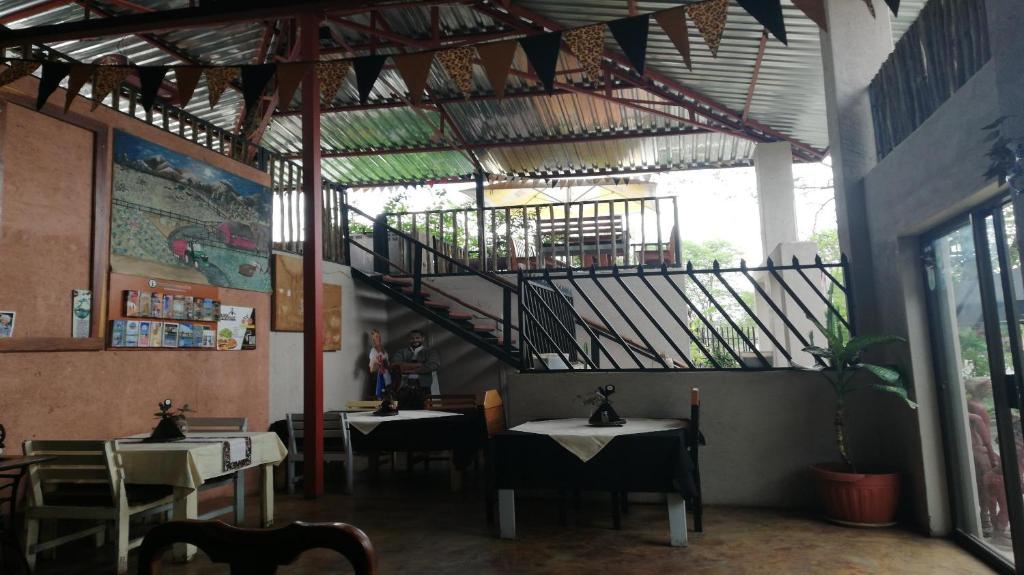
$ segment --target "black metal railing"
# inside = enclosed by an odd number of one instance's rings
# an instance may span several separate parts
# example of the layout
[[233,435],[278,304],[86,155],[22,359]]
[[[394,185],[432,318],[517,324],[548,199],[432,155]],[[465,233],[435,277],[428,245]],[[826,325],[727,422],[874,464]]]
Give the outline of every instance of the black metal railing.
[[979,70],[990,60],[990,53],[985,0],[930,0],[896,45],[869,86],[878,159],[882,159],[912,133]]
[[[431,246],[448,258],[475,269],[498,272],[522,269],[611,267],[642,264],[676,265],[680,251],[678,210],[676,197],[654,197],[650,198],[583,201],[576,202],[476,208],[472,207],[384,214],[389,225]],[[444,266],[444,260],[430,260],[431,273],[453,273]]]
[[[721,267],[716,261],[710,269],[697,269],[689,262],[683,270],[670,266],[579,270],[520,271],[518,275],[522,364],[524,370],[579,369],[620,370],[711,369],[770,369],[813,365],[815,359],[801,350],[807,346],[825,344],[821,327],[831,322],[852,333],[851,302],[847,293],[848,262],[825,263],[816,257],[813,263],[802,263],[794,257],[791,265],[777,265],[769,259],[763,267],[748,267],[744,261],[737,267]],[[561,304],[572,322],[552,321],[558,315],[552,302]]]

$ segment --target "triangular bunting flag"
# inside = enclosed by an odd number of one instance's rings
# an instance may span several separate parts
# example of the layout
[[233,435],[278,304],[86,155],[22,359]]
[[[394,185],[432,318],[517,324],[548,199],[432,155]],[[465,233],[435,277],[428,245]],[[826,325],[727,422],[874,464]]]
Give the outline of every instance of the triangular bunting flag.
[[784,44],[788,44],[780,0],[736,0],[739,4],[774,36]]
[[267,86],[274,75],[277,67],[275,64],[261,64],[257,65],[247,65],[241,67],[241,84],[246,116],[256,110],[258,101],[263,94]]
[[50,96],[58,87],[60,83],[70,72],[70,65],[65,62],[46,62],[42,64],[42,73],[38,88],[36,107],[37,111],[41,110]]
[[894,15],[898,15],[898,11],[900,4],[900,0],[884,0]]
[[173,67],[175,78],[178,97],[178,105],[183,108],[190,102],[203,71],[202,67],[187,66]]
[[304,78],[313,66],[309,63],[283,63],[277,65],[277,77],[278,105],[282,111],[289,108],[294,97],[296,91]]
[[93,101],[92,108],[94,111],[110,93],[118,89],[123,82],[131,72],[131,68],[120,66],[98,66],[93,79],[92,96]]
[[316,72],[320,85],[321,97],[321,101],[326,104],[332,103],[352,65],[350,61],[346,60],[332,60],[316,63]]
[[595,24],[563,32],[563,36],[571,52],[579,62],[581,67],[589,80],[595,83],[601,79],[601,64],[604,46],[603,42],[604,24]]
[[240,71],[238,67],[217,67],[215,68],[207,68],[205,72],[207,80],[209,101],[210,107],[214,107],[218,103],[221,96],[231,81],[237,77]]
[[672,42],[683,58],[685,64],[688,69],[692,71],[692,65],[688,32],[688,28],[686,23],[685,6],[680,6],[675,8],[654,13],[655,19]]
[[794,6],[800,10],[822,30],[828,32],[827,20],[824,7],[824,0],[791,0]]
[[728,0],[711,0],[687,6],[687,14],[697,27],[710,49],[713,56],[717,56],[718,50],[727,19]]
[[872,0],[864,0],[864,1],[867,6],[870,13],[873,18],[876,16],[875,8],[874,8]]
[[168,71],[168,68],[163,66],[139,66],[136,70],[139,78],[140,86],[140,102],[142,106],[147,112],[151,110],[159,90]]
[[500,41],[476,46],[477,52],[492,88],[497,98],[503,98],[508,74],[515,55],[517,44],[515,40]]
[[393,56],[394,63],[402,77],[409,91],[409,98],[412,103],[419,104],[422,100],[434,55],[433,51],[427,51],[409,54]]
[[437,58],[444,68],[447,74],[453,81],[462,94],[467,97],[473,92],[472,65],[473,52],[472,48],[465,46],[438,51]]
[[11,61],[6,69],[0,72],[0,86],[6,85],[31,74],[41,65],[36,61]]
[[646,14],[615,20],[608,23],[608,27],[614,37],[633,66],[641,76],[644,72],[650,15]]
[[355,70],[360,104],[367,104],[369,96],[387,58],[387,55],[372,55],[353,59],[353,66]]
[[518,40],[535,72],[545,87],[546,91],[550,93],[554,91],[554,79],[561,43],[561,31],[529,36]]
[[95,71],[96,66],[87,64],[72,64],[69,75],[69,79],[64,110],[65,114],[69,110],[70,106],[79,93],[84,84],[91,79]]

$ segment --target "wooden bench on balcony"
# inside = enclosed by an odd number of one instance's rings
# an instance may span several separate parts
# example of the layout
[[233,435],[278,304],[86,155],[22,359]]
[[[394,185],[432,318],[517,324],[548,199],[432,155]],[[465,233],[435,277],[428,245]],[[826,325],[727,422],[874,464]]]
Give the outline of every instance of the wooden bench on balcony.
[[566,266],[566,258],[581,257],[583,267],[588,267],[592,264],[603,266],[613,265],[618,257],[624,257],[629,249],[629,234],[624,225],[624,217],[620,215],[602,215],[577,218],[542,219],[537,222],[540,240],[539,253],[541,259],[546,264]]

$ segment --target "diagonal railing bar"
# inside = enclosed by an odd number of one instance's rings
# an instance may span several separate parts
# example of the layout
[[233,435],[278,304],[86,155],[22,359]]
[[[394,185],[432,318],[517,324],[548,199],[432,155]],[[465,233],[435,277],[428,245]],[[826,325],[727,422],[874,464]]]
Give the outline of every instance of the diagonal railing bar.
[[[687,354],[680,349],[673,339],[664,329],[661,325],[661,322],[657,321],[646,307],[625,283],[620,276],[619,269],[615,268],[612,273],[613,277],[634,303],[655,327],[662,336],[669,344],[680,356],[687,367],[693,369],[695,366],[689,358]],[[640,268],[642,274],[642,265]]]
[[[708,289],[697,277],[696,272],[688,261],[686,269],[689,277],[715,307],[731,327],[740,337],[747,346],[752,349],[765,366],[771,365],[754,343],[749,340],[742,329]],[[768,334],[774,344],[776,341],[770,332],[744,302],[740,296],[724,279],[720,274],[715,274],[733,298],[743,307],[745,312],[755,321],[760,328]]]
[[630,356],[639,368],[643,368],[643,363],[636,354],[632,346],[626,342],[614,327],[607,321],[589,296],[580,287],[571,268],[566,274],[569,281],[594,313],[600,318],[604,325],[604,329],[610,333],[620,344]]
[[555,352],[568,368],[571,372],[575,370],[570,359],[565,356],[560,349],[560,347],[555,340],[544,327],[541,322],[533,313],[528,306],[523,306],[522,311],[532,323],[528,323],[525,327],[529,326],[531,330],[536,327],[541,335],[551,344]]
[[[677,284],[672,280],[670,275],[665,274],[666,281],[676,292],[681,297],[684,302],[696,315],[700,320],[718,341],[722,347],[726,349],[741,366],[743,365],[743,360],[715,327],[713,323],[708,320],[700,310]],[[666,271],[663,266],[663,273]],[[699,337],[696,341],[700,341]]]
[[662,364],[664,368],[670,369],[670,367],[651,345],[629,316],[623,310],[616,300],[610,294],[598,279],[596,268],[590,268],[589,277],[615,309],[626,323],[630,327],[640,340],[648,349],[657,361]]
[[[813,312],[807,307],[799,296],[790,288],[788,284],[779,272],[775,268],[773,260],[768,257],[766,261],[769,272],[779,283],[787,294],[794,300],[806,317],[814,317]],[[801,337],[801,342],[806,347],[811,344]],[[782,318],[788,322],[788,318]]]
[[[645,268],[641,266],[638,269],[641,280],[664,308],[672,317],[676,322],[686,333],[691,340],[705,356],[715,369],[722,367],[705,346],[699,337],[695,335],[685,321],[680,318],[668,303],[649,281]],[[675,287],[675,285],[666,275],[666,280]],[[719,336],[721,342],[727,347],[729,346]],[[688,299],[684,295],[684,299],[689,306]],[[735,356],[738,362],[742,363],[738,356]],[[730,348],[729,351],[735,355]],[[698,311],[693,309],[701,316]]]
[[[811,345],[807,341],[786,315],[771,297],[760,285],[745,267],[745,261],[741,259],[741,273],[750,281],[754,288],[770,307],[780,318],[788,329],[793,332],[796,337],[804,347]],[[791,356],[786,358],[792,360]],[[789,355],[788,353],[783,355]]]
[[[849,331],[850,325],[843,315],[821,291],[799,266],[796,270],[805,281],[818,298],[827,306],[829,310]],[[799,262],[798,258],[794,255],[793,260],[794,266],[798,266]]]
[[613,357],[607,350],[604,345],[600,344],[600,336],[592,330],[587,321],[585,321],[573,307],[571,302],[566,297],[551,280],[550,274],[545,274],[545,279],[551,287],[554,293],[573,311],[575,320],[580,325],[581,325],[591,338],[598,350],[592,350],[592,352],[600,352],[604,354],[616,369],[621,369]]
[[[577,343],[575,334],[571,333],[561,322],[554,322],[569,338],[573,345],[580,354],[592,368],[597,369],[597,366],[593,363],[585,350]],[[549,314],[555,316],[556,312],[547,304],[537,291],[537,289],[532,282],[525,282],[524,287],[532,293]]]
[[[831,282],[844,292],[844,294],[849,294],[847,286],[841,281],[836,278],[828,269],[829,266],[823,264],[820,255],[815,255],[815,265],[820,268],[823,273],[829,278]],[[845,278],[845,264],[840,264],[840,268],[844,270],[844,280]],[[845,254],[842,256],[845,261]]]

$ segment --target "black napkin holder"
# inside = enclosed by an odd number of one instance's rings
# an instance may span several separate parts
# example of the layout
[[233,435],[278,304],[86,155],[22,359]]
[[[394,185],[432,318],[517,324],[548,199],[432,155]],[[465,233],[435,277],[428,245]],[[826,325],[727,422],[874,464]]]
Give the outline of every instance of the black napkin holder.
[[158,424],[149,437],[143,439],[143,443],[155,443],[179,441],[186,438],[173,418],[161,418]]

